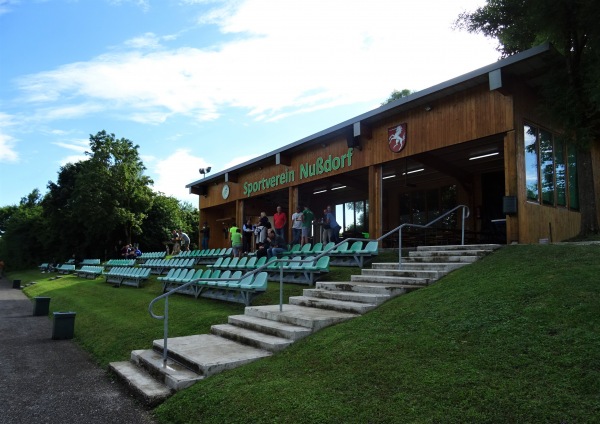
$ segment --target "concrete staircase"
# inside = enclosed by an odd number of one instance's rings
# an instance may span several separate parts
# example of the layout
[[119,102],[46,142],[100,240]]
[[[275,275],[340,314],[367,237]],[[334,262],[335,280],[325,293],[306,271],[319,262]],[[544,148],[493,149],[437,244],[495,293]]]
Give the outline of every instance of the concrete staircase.
[[475,261],[496,249],[500,245],[470,245],[466,246],[423,246],[409,253],[409,258],[404,258],[400,270],[397,263],[373,263],[371,269],[363,269],[361,275],[353,275],[350,282],[317,282],[314,288],[303,289],[303,296],[290,297],[289,302],[280,310],[279,305],[257,306],[246,307],[243,315],[229,316],[227,324],[213,325],[210,334],[197,335],[167,339],[168,360],[165,366],[162,358],[163,340],[154,340],[152,349],[132,351],[130,361],[112,362],[108,368],[126,384],[137,397],[149,407],[159,404],[176,391],[189,387],[197,381],[225,370],[234,368],[271,355],[284,349],[296,341],[324,328],[350,319],[370,311],[389,299],[429,285],[453,270]]

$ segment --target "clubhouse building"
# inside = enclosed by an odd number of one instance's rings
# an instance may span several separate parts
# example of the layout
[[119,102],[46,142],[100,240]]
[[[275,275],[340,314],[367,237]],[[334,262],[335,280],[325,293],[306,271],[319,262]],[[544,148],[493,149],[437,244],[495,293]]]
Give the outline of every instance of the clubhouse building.
[[[224,171],[212,174],[185,186],[199,196],[200,219],[211,227],[210,248],[229,246],[228,229],[234,224],[240,227],[248,219],[256,223],[262,210],[271,216],[281,205],[289,218],[298,206],[308,205],[319,219],[325,206],[333,206],[345,236],[366,236],[376,238],[404,223],[426,224],[457,205],[466,204],[471,211],[466,224],[467,242],[532,243],[563,240],[576,235],[580,229],[576,148],[556,137],[558,128],[539,115],[537,90],[542,77],[558,53],[545,44],[390,103]],[[430,230],[407,231],[405,244],[455,244],[460,241],[460,218],[455,216],[443,219]],[[592,152],[594,169],[600,169],[600,148]],[[397,247],[397,238],[383,240],[383,247]],[[319,241],[320,223],[314,223],[314,241]],[[600,198],[600,178],[595,175],[596,199]],[[291,240],[291,230],[288,223],[287,240]]]

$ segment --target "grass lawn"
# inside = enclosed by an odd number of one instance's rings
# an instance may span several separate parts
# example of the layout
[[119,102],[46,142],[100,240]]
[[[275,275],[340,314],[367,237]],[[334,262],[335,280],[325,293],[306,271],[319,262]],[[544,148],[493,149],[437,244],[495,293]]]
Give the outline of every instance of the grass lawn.
[[[405,423],[529,423],[536,422],[575,423],[600,423],[600,246],[555,245],[533,246],[508,246],[478,262],[450,274],[432,286],[392,300],[364,316],[324,330],[267,359],[204,380],[170,398],[153,412],[162,423]],[[126,287],[115,289],[105,283],[67,277],[25,288],[27,295],[52,296],[51,310],[77,310],[75,340],[91,352],[102,366],[113,360],[125,360],[132,349],[149,348],[153,339],[162,337],[162,323],[151,319],[146,312],[148,302],[161,291],[156,281],[141,289]],[[243,306],[178,296],[170,303],[172,335],[207,333],[211,324],[225,322],[227,315],[242,312]],[[275,285],[255,303],[277,303],[279,286]],[[298,294],[303,287],[286,285],[286,296]],[[348,270],[336,269],[328,279],[343,278]]]

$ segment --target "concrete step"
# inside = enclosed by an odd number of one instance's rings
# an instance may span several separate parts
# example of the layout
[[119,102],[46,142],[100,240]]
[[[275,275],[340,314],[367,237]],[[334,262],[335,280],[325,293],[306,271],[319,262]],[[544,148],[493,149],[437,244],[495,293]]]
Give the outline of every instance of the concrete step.
[[440,250],[436,251],[430,250],[424,251],[413,251],[408,253],[408,258],[423,257],[439,258],[450,257],[478,257],[476,258],[483,257],[490,252],[483,250]]
[[378,269],[362,269],[361,275],[366,276],[383,276],[406,277],[417,278],[422,279],[433,280],[439,278],[439,272],[436,270],[428,270],[406,269],[384,269],[380,268]]
[[350,291],[336,291],[314,288],[309,289],[303,289],[303,297],[313,297],[325,299],[333,299],[342,301],[363,303],[380,305],[392,297],[388,294],[379,294],[365,293]]
[[[168,338],[168,356],[196,373],[207,377],[254,361],[272,355],[269,351],[248,346],[211,334],[203,334],[184,337]],[[163,339],[153,341],[153,348],[157,351],[162,353],[163,347]]]
[[301,326],[315,331],[356,317],[358,314],[350,312],[342,312],[331,310],[292,304],[282,305],[282,311],[278,305],[250,306],[245,308],[245,314],[251,316],[294,325]]
[[138,366],[143,368],[154,377],[172,389],[176,391],[189,387],[199,380],[201,380],[203,377],[169,358],[167,360],[166,367],[163,361],[162,353],[156,351],[151,349],[146,350],[133,350],[131,356],[131,362]]
[[221,324],[211,326],[211,333],[243,344],[272,352],[278,352],[286,348],[293,343],[293,340],[267,334],[257,331],[236,326],[229,324]]
[[404,285],[391,283],[387,284],[372,282],[353,282],[317,282],[315,288],[319,289],[335,291],[341,291],[365,293],[384,295],[392,297],[404,294],[406,293],[406,286]]
[[474,245],[456,245],[434,246],[418,246],[416,251],[429,251],[452,250],[484,250],[490,252],[496,250],[502,246],[498,244],[476,244]]
[[332,299],[326,299],[303,296],[291,296],[289,300],[290,305],[294,305],[335,311],[339,312],[357,314],[361,315],[377,307],[376,304],[363,303],[348,301],[343,301]]
[[351,282],[366,282],[386,284],[399,284],[413,286],[419,286],[421,287],[426,286],[430,283],[430,279],[421,278],[401,277],[390,276],[380,275],[351,275]]
[[407,258],[402,262],[400,269],[398,267],[398,263],[376,263],[372,264],[372,269],[380,269],[401,270],[408,271],[406,270],[415,271],[422,270],[437,271],[444,274],[468,264],[469,263],[433,262],[423,262],[425,261],[418,262],[412,261]]
[[247,315],[234,315],[228,317],[228,323],[235,326],[261,332],[265,334],[288,339],[294,341],[299,340],[311,334],[313,332],[308,328],[304,327],[271,320]]
[[124,361],[120,362],[113,362],[109,364],[109,370],[115,374],[129,389],[143,404],[149,407],[155,406],[161,403],[170,396],[174,392],[169,387],[154,378],[145,370],[129,361]]
[[[421,255],[414,255],[416,256],[411,256],[406,259],[406,264],[417,263],[472,263],[476,261],[481,258],[478,256],[463,255],[453,256],[441,255],[437,256],[427,255],[419,256]],[[429,253],[428,251],[423,253]]]

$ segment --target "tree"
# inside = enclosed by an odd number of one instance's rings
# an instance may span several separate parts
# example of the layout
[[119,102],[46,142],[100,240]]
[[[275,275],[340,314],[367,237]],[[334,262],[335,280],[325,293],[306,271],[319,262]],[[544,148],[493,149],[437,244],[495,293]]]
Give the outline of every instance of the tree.
[[42,241],[44,234],[48,229],[42,215],[43,211],[40,201],[40,195],[39,190],[35,189],[27,196],[21,199],[19,206],[3,208],[3,212],[11,212],[3,217],[4,232],[0,241],[0,255],[7,265],[12,269],[23,269],[42,262],[42,258],[46,255]]
[[540,93],[543,99],[541,105],[543,112],[563,129],[565,138],[579,147],[577,162],[581,219],[581,237],[598,232],[597,202],[595,195],[591,145],[600,142],[600,26],[600,2],[593,0],[556,0],[549,2],[545,0],[488,0],[486,4],[472,13],[464,12],[457,19],[455,27],[497,39],[499,43],[498,49],[504,58],[544,42],[551,42],[561,55],[560,61],[550,67]]
[[154,196],[151,209],[147,212],[147,216],[142,225],[142,232],[137,240],[142,251],[158,251],[166,249],[164,243],[171,239],[171,230],[179,228],[182,226],[180,215],[181,210],[177,199],[167,196],[162,193],[159,193]]
[[125,242],[132,243],[132,236],[141,234],[141,225],[152,204],[153,194],[151,188],[153,181],[143,174],[145,167],[139,157],[138,150],[139,146],[124,138],[116,139],[115,135],[101,131],[94,136],[90,136],[91,153],[86,152],[90,157],[90,166],[85,169],[81,177],[79,196],[82,201],[80,205],[86,213],[85,216],[95,216],[102,220],[110,220],[114,225],[122,230]]
[[406,89],[404,89],[401,91],[394,89],[388,98],[382,103],[381,104],[382,106],[387,104],[391,102],[402,98],[407,97],[414,93],[414,91]]
[[138,155],[138,146],[124,138],[116,139],[115,135],[102,131],[90,136],[90,152],[86,152],[90,159],[63,166],[60,170],[57,183],[50,182],[48,186],[49,192],[44,202],[44,209],[49,221],[56,230],[48,244],[55,246],[58,253],[64,258],[75,252],[83,256],[104,258],[112,255],[116,243],[120,240],[131,244],[133,237],[141,235],[143,222],[152,205],[153,195],[151,188],[152,180],[143,174],[145,168]]

